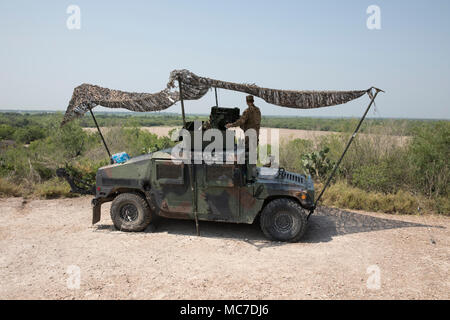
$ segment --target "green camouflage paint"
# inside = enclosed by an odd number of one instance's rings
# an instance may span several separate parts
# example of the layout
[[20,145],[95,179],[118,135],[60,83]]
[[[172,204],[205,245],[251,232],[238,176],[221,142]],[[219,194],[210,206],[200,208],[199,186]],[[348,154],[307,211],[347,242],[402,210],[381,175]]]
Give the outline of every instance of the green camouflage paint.
[[[197,202],[198,219],[202,221],[219,221],[251,224],[267,202],[272,199],[283,197],[294,199],[307,209],[313,205],[314,193],[313,183],[303,175],[280,171],[277,175],[265,176],[261,173],[262,169],[258,169],[259,174],[251,181],[246,181],[245,176],[246,164],[189,164],[178,161],[172,161],[171,149],[168,149],[133,158],[125,163],[109,165],[99,169],[96,180],[97,191],[95,201],[99,206],[104,202],[113,200],[116,195],[125,192],[138,192],[144,196],[155,213],[164,217],[179,219],[194,219],[193,201]],[[189,170],[194,165],[194,198],[190,185],[190,177]],[[306,199],[301,198],[302,194],[306,194]]]

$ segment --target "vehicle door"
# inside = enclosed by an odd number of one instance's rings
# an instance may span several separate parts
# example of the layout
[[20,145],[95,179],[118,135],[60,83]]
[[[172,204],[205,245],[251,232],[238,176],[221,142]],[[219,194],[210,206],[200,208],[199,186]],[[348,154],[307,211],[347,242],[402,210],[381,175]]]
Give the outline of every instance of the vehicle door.
[[[152,183],[151,194],[157,206],[163,211],[162,214],[170,217],[187,218],[192,218],[192,192],[190,186],[190,180],[188,166],[181,161],[175,161],[163,159],[162,160],[154,159],[152,169]],[[166,214],[170,212],[170,216]]]
[[239,217],[240,186],[236,178],[240,169],[234,164],[205,164],[196,166],[198,213],[199,218],[202,219],[221,221],[237,221]]

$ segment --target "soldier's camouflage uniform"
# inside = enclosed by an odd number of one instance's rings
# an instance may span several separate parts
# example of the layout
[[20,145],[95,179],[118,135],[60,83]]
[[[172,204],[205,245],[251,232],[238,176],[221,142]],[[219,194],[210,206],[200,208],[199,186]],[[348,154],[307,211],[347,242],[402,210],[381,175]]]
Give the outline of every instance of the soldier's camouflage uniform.
[[256,131],[258,140],[259,140],[259,133],[261,121],[261,113],[259,108],[254,105],[251,105],[246,109],[238,120],[233,123],[230,124],[231,127],[240,127],[244,132],[248,130],[249,129],[253,129]]
[[[254,149],[250,148],[250,140],[248,136],[245,136],[245,149],[247,154],[250,150],[256,153],[256,148],[259,142],[259,133],[261,121],[261,114],[260,109],[253,104],[251,104],[243,113],[239,119],[233,123],[230,124],[231,127],[235,127],[239,126],[245,133],[248,129],[254,129],[256,132],[256,145]],[[250,164],[248,160],[249,160],[249,153],[245,158],[247,170],[247,180],[250,181],[254,179],[257,175],[256,170],[256,164]]]

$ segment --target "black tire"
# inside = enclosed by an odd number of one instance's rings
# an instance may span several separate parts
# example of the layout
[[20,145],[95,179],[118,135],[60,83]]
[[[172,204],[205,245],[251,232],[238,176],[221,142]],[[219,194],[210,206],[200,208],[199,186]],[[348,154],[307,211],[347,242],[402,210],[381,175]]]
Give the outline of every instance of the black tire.
[[295,200],[283,198],[273,200],[266,205],[263,210],[260,217],[260,225],[265,236],[272,240],[291,242],[296,242],[300,240],[306,231],[307,221],[307,213]]
[[136,232],[143,231],[152,222],[153,214],[146,200],[141,195],[134,193],[124,193],[119,195],[113,200],[110,211],[111,217],[115,227],[119,230],[129,232]]

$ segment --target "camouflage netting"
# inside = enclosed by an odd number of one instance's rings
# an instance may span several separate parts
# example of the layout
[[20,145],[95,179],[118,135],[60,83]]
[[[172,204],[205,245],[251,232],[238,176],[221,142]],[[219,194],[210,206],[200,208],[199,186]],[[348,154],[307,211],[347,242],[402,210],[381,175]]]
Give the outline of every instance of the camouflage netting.
[[309,109],[336,105],[345,103],[364,95],[369,90],[349,91],[300,91],[272,89],[259,87],[254,84],[241,84],[206,78],[198,76],[187,70],[175,70],[171,72],[167,88],[157,93],[152,94],[146,93],[132,93],[104,88],[95,85],[83,84],[75,88],[64,117],[62,125],[75,118],[81,116],[86,112],[98,105],[110,108],[124,108],[132,111],[143,112],[165,110],[180,100],[179,88],[177,86],[179,79],[182,84],[183,99],[188,100],[200,99],[213,87],[242,92],[256,96],[263,99],[269,103],[290,108]]
[[75,118],[83,115],[88,111],[98,105],[110,108],[124,108],[132,111],[143,112],[163,110],[168,108],[179,100],[179,93],[168,89],[165,89],[157,93],[152,94],[144,93],[133,93],[116,90],[112,90],[94,85],[87,84],[83,84],[75,88],[64,117],[62,125]]
[[241,84],[212,79],[208,78],[200,77],[187,70],[175,70],[171,72],[168,88],[175,88],[176,81],[180,79],[183,86],[183,98],[188,100],[199,99],[206,93],[208,89],[213,87],[242,92],[259,97],[272,104],[292,108],[307,109],[323,107],[341,104],[345,103],[360,97],[365,94],[369,90],[351,91],[300,91],[272,89],[259,87],[254,84]]

